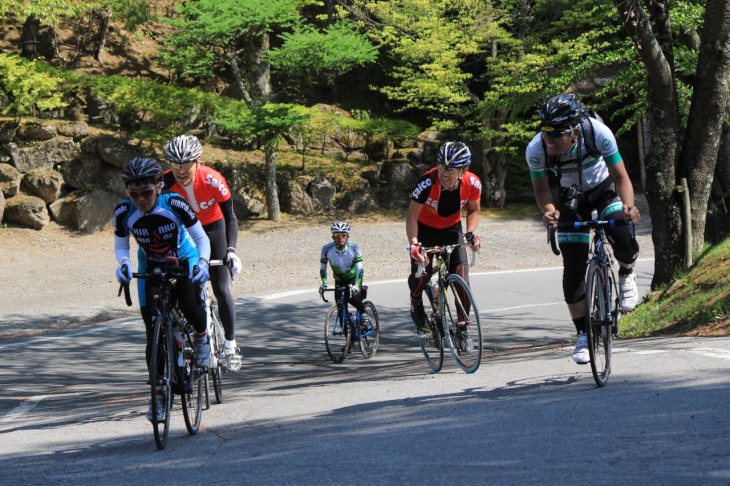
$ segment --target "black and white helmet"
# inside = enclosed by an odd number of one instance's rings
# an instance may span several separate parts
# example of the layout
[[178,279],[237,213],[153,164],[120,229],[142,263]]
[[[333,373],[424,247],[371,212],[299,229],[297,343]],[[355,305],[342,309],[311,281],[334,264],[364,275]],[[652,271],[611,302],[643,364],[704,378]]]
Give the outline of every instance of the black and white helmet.
[[333,223],[331,227],[331,232],[332,234],[337,233],[346,233],[348,236],[350,232],[350,228],[349,224],[345,221],[340,221]]
[[172,138],[166,147],[166,158],[172,163],[176,163],[181,164],[193,161],[199,158],[202,154],[202,147],[198,138],[193,135],[182,135]]
[[579,101],[575,94],[568,93],[555,95],[545,100],[540,109],[539,114],[541,121],[540,128],[542,131],[551,132],[556,130],[563,131],[571,128],[580,122],[581,118],[588,115],[584,104]]
[[161,178],[163,171],[160,165],[156,160],[149,158],[134,158],[123,166],[121,174],[122,180],[125,185],[134,182],[150,179],[156,182]]
[[438,163],[445,166],[455,168],[460,168],[467,167],[471,161],[471,152],[467,145],[462,142],[445,142],[439,149],[437,156]]

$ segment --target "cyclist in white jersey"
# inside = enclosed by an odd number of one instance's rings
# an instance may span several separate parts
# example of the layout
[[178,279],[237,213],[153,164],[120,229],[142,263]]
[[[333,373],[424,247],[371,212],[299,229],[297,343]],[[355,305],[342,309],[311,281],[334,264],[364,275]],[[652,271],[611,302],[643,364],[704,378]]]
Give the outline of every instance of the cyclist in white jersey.
[[[572,94],[560,94],[548,98],[540,108],[541,128],[529,143],[526,150],[526,158],[538,206],[543,213],[543,225],[557,227],[559,223],[579,221],[591,219],[591,212],[597,209],[599,219],[622,219],[638,223],[641,215],[635,205],[633,187],[611,130],[599,120],[589,117],[585,106]],[[580,364],[587,364],[589,360],[585,330],[585,278],[587,266],[586,260],[589,243],[589,230],[559,230],[558,241],[563,258],[563,294],[578,334],[573,359]],[[627,226],[606,229],[613,242],[614,255],[619,264],[619,282],[621,307],[626,311],[633,310],[639,301],[633,268],[639,253],[639,246]],[[549,177],[558,181],[560,190],[560,203],[557,207],[550,192]],[[601,153],[591,154],[586,138],[593,136],[596,144],[590,143]],[[593,133],[584,133],[583,126]]]
[[[320,266],[320,275],[322,283],[320,287],[320,292],[327,288],[327,264],[331,266],[336,286],[348,286],[350,290],[349,304],[353,305],[360,313],[362,319],[367,320],[363,324],[368,324],[368,319],[362,299],[360,290],[363,282],[363,260],[359,245],[349,241],[350,227],[346,221],[339,221],[332,224],[331,231],[333,241],[323,246],[321,251]],[[336,292],[335,300],[339,302],[340,294]]]

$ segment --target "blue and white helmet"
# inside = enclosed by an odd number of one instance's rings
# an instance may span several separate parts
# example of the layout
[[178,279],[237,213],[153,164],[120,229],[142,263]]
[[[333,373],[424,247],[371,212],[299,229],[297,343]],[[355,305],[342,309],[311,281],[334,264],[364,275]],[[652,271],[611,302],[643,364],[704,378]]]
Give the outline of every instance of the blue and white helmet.
[[445,142],[439,149],[437,159],[439,164],[454,168],[463,168],[469,166],[471,161],[471,152],[467,145],[462,142]]

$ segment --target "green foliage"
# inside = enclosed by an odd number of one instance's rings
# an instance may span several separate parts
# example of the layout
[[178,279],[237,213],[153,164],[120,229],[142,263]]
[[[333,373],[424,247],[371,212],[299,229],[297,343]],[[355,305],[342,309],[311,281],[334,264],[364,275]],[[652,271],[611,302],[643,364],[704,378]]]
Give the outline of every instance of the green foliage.
[[194,2],[186,2],[175,6],[178,17],[166,19],[172,28],[161,55],[162,64],[182,77],[212,78],[217,69],[228,65],[232,56],[240,55],[244,40],[248,37],[270,32],[275,28],[285,27],[294,23],[299,19],[296,0],[268,0],[264,2],[257,0],[201,0]]
[[269,50],[268,58],[273,66],[300,83],[310,83],[321,81],[332,84],[335,78],[351,70],[352,68],[374,62],[377,58],[377,47],[372,45],[365,36],[358,33],[351,24],[342,21],[329,26],[321,33],[310,25],[299,25],[290,33],[284,33],[280,35],[284,42],[281,48]]
[[194,89],[190,89],[115,76],[93,78],[89,80],[89,85],[95,93],[114,104],[118,113],[130,115],[145,124],[155,127],[164,127],[172,123],[179,122],[193,113],[202,118],[206,118],[214,112],[218,104],[224,102],[220,97]]
[[213,122],[217,124],[223,132],[233,137],[248,141],[255,141],[263,145],[272,146],[276,145],[280,136],[287,132],[293,127],[304,123],[309,115],[307,108],[288,104],[268,104],[258,107],[248,107],[244,102],[232,100],[230,102],[220,106],[212,118]]
[[91,11],[99,5],[97,2],[88,2],[84,0],[2,0],[0,3],[0,16],[4,16],[10,13],[14,14],[20,22],[24,22],[28,17],[35,17],[42,23],[47,23],[49,24],[58,23],[65,19],[74,18],[85,12]]
[[145,0],[100,0],[101,6],[110,10],[124,19],[125,27],[128,31],[133,31],[139,26],[147,22],[151,19],[151,12],[149,3]]
[[19,115],[26,114],[34,114],[34,109],[49,110],[67,105],[62,100],[58,89],[62,79],[37,70],[35,62],[30,62],[16,56],[0,54],[0,92],[9,98],[10,103],[0,111],[3,115],[14,113]]

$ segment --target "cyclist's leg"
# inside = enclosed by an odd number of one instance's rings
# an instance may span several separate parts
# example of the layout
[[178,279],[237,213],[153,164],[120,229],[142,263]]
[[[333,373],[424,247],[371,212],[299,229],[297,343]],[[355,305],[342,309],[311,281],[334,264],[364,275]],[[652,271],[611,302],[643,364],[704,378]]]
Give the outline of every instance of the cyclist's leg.
[[[224,328],[225,335],[225,339],[229,341],[235,341],[235,326],[236,318],[235,303],[230,291],[230,273],[227,266],[216,266],[210,268],[210,277],[211,283],[215,297],[218,302],[218,306],[221,322]],[[225,225],[222,219],[205,226],[206,235],[208,235],[211,247],[211,259],[225,260],[227,251],[227,245]]]
[[192,325],[195,330],[194,342],[195,354],[195,361],[199,367],[206,367],[210,360],[210,342],[207,335],[207,322],[205,304],[199,301],[200,288],[195,284],[186,278],[182,278],[177,281],[175,289],[178,305],[188,322]]
[[[606,233],[613,241],[612,247],[615,257],[619,264],[619,278],[620,302],[624,311],[632,311],[638,303],[638,292],[633,271],[634,266],[639,254],[639,243],[631,236],[631,232],[628,226],[606,227]],[[615,195],[600,208],[601,219],[624,220],[623,205],[618,196],[613,192],[608,195]]]

